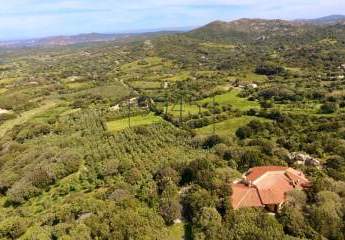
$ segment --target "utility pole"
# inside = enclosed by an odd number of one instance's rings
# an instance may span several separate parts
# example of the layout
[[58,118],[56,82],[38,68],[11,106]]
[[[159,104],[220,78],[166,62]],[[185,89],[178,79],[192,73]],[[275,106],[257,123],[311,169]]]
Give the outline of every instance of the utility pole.
[[213,97],[213,101],[212,99],[213,103],[213,136],[215,133],[215,94]]
[[168,113],[169,101],[169,97],[167,92],[166,94],[166,98],[165,109],[165,114],[167,117]]
[[166,96],[165,102],[166,100],[165,105],[165,116],[169,115],[168,114],[169,102],[169,97],[168,86],[168,82],[164,82],[163,87],[165,90],[165,98]]
[[131,128],[131,98],[129,98],[128,103],[128,120],[129,128]]

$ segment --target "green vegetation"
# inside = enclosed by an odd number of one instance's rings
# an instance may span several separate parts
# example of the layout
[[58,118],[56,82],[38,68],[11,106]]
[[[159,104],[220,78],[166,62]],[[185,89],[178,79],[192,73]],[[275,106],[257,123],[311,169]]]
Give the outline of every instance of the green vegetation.
[[186,71],[182,71],[180,72],[175,75],[171,77],[166,78],[165,80],[174,82],[178,81],[182,81],[186,80],[191,77],[190,72]]
[[75,83],[70,83],[66,84],[69,89],[76,90],[81,90],[89,88],[93,87],[92,86],[92,85],[88,83],[78,82],[73,82]]
[[[164,121],[161,118],[156,116],[152,113],[149,113],[151,114],[135,116],[130,118],[130,122],[131,126],[136,127],[134,126],[148,125],[161,122],[162,121]],[[125,119],[121,119],[113,121],[107,123],[108,129],[111,131],[119,131],[129,127],[129,119],[127,118],[123,118]]]
[[172,64],[168,61],[166,61],[161,58],[157,57],[148,57],[131,63],[125,64],[121,66],[121,70],[125,72],[130,72],[139,70],[144,69],[151,69],[158,70],[161,66],[162,63],[164,67],[168,67]]
[[[259,108],[259,104],[257,102],[253,101],[248,101],[247,99],[239,97],[239,91],[235,90],[233,90],[229,92],[224,94],[215,96],[215,101],[219,104],[227,104],[232,106],[233,107],[242,111],[246,111],[255,108]],[[211,103],[212,103],[213,99],[212,98],[208,98],[203,100],[199,101],[200,104]]]
[[232,49],[236,47],[235,45],[225,44],[214,43],[210,42],[205,42],[207,43],[201,43],[200,45],[207,48],[217,48]]
[[8,90],[5,88],[0,88],[0,94],[2,94],[6,92]]
[[263,75],[261,75],[251,72],[245,72],[236,77],[242,81],[247,82],[264,82],[268,81],[268,80],[267,76]]
[[162,87],[162,83],[161,82],[157,82],[141,81],[133,81],[135,82],[131,82],[130,84],[133,88],[146,89],[155,89],[160,88]]
[[[23,48],[0,51],[0,206],[0,239],[50,239],[149,240],[154,239],[235,240],[318,239],[343,240],[345,231],[345,84],[345,30],[342,24],[325,26],[290,24],[284,21],[244,20],[234,23],[214,22],[203,28],[187,33],[137,36],[112,42],[41,48]],[[289,201],[283,204],[281,211],[273,215],[265,209],[233,209],[231,205],[231,184],[250,168],[265,165],[289,166],[303,171],[313,185],[304,191],[293,191],[287,194]],[[320,166],[298,165],[292,157],[292,153],[308,154],[320,162]],[[131,103],[131,128],[128,120],[129,108]],[[183,111],[180,117],[180,102]],[[213,122],[216,130],[213,135]]]
[[[262,119],[255,117],[248,116],[244,116],[242,117],[238,117],[229,119],[215,124],[215,132],[217,135],[224,136],[234,136],[234,135],[239,127],[242,127],[246,125],[250,122],[254,120],[262,120]],[[196,132],[201,135],[208,135],[213,134],[213,125],[211,125],[198,129],[196,129]]]
[[168,231],[168,235],[166,239],[169,240],[180,240],[184,239],[184,235],[185,228],[184,230],[184,225],[180,223],[181,224],[176,224],[170,227],[169,227]]
[[47,100],[45,103],[45,104],[39,107],[29,111],[23,113],[19,116],[18,116],[14,119],[9,120],[0,125],[0,137],[3,137],[6,133],[7,131],[11,130],[14,126],[22,124],[26,122],[32,118],[38,115],[43,113],[48,110],[55,107],[57,104],[56,102]]
[[[187,117],[185,116],[189,116],[193,114],[199,114],[199,110],[201,113],[207,111],[207,109],[200,107],[200,109],[198,105],[194,104],[183,103],[182,106],[182,116]],[[170,105],[168,108],[168,113],[169,113],[175,117],[179,117],[180,115],[180,104],[176,103],[175,105]],[[166,108],[165,106],[164,111]]]

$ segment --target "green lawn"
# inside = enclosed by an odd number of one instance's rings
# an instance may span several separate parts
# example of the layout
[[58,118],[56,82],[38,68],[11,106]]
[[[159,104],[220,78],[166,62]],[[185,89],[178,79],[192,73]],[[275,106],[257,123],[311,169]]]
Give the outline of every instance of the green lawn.
[[262,75],[256,74],[252,72],[247,72],[242,75],[240,75],[237,77],[241,80],[248,82],[263,82],[268,80],[267,76],[266,75]]
[[172,77],[167,78],[164,80],[169,81],[175,82],[178,81],[182,81],[187,80],[190,76],[191,78],[191,75],[189,71],[182,71],[180,72],[174,76]]
[[[161,122],[164,120],[158,116],[157,116],[152,113],[150,113],[146,115],[142,115],[131,117],[131,127],[143,125],[148,125]],[[128,118],[125,118],[117,120],[108,122],[107,125],[109,130],[112,131],[119,131],[128,128],[129,124],[129,122]]]
[[[253,101],[250,101],[245,98],[242,98],[238,96],[239,92],[238,90],[233,90],[231,91],[221,95],[217,95],[215,98],[216,103],[221,104],[229,104],[233,106],[235,108],[242,111],[246,111],[255,108],[259,108],[260,106],[257,102]],[[211,97],[199,101],[200,104],[207,103],[212,103],[213,99]]]
[[[253,120],[267,121],[266,119],[258,118],[259,117],[245,116],[241,116],[243,117],[239,117],[226,120],[222,122],[216,123],[215,126],[216,134],[223,135],[234,135],[238,128],[244,126]],[[210,125],[202,128],[196,129],[196,132],[201,135],[205,135],[212,134],[213,132],[213,125]]]
[[161,82],[153,81],[133,81],[135,82],[130,82],[130,85],[135,88],[146,89],[154,89],[161,88],[162,83]]
[[[195,104],[196,105],[188,104],[183,104],[182,110],[183,110],[182,116],[187,116],[191,114],[195,114],[199,113],[199,107]],[[178,104],[174,105],[169,106],[168,111],[169,114],[171,114],[176,117],[179,116],[180,116],[180,105]],[[201,112],[204,112],[208,110],[204,108],[201,108]]]

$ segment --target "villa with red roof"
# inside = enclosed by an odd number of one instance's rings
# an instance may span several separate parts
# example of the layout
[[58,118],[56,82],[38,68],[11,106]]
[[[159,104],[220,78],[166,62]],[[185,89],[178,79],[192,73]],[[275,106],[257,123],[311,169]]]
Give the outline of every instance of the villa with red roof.
[[232,184],[232,192],[231,200],[233,208],[237,209],[245,207],[263,207],[275,212],[279,210],[282,204],[285,202],[287,193],[295,189],[299,189],[301,190],[310,186],[310,182],[303,173],[292,168],[280,166],[266,166],[260,167],[251,168],[248,172],[243,175],[243,179]]

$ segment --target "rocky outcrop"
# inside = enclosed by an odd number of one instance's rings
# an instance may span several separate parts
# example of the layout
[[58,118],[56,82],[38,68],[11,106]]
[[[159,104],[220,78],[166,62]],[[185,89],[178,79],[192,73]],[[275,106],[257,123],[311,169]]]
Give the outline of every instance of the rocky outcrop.
[[318,166],[320,165],[320,161],[317,159],[305,153],[299,152],[294,152],[289,154],[289,158],[292,162],[300,165],[313,166]]

